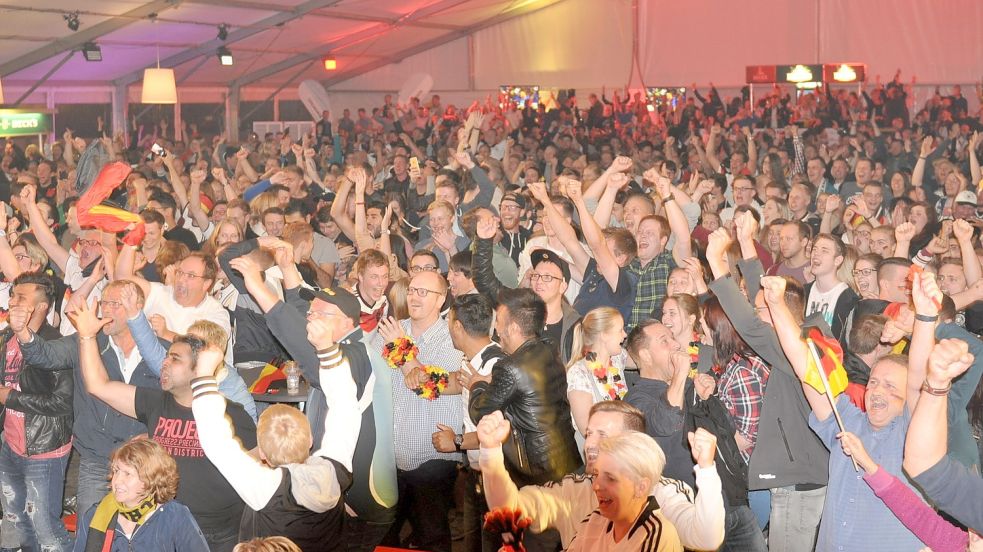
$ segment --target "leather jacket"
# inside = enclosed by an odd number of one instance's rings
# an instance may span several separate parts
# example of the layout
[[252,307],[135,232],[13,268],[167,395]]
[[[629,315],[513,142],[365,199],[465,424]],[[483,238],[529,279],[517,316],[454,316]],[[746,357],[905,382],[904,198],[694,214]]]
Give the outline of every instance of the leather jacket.
[[[6,415],[6,408],[24,413],[26,449],[28,455],[42,454],[60,448],[70,441],[73,431],[73,401],[74,385],[73,374],[71,370],[53,371],[44,371],[24,361],[18,376],[19,391],[12,389],[8,396],[3,414]],[[0,371],[6,368],[6,348],[9,341],[15,338],[12,331],[8,328],[0,332],[0,349],[4,354],[0,355]],[[37,334],[57,337],[57,331],[46,324]]]
[[512,435],[503,447],[507,467],[517,485],[540,484],[556,480],[583,467],[575,438],[567,394],[565,370],[555,345],[546,338],[536,337],[528,340],[513,353],[499,361],[492,370],[491,383],[479,382],[471,390],[469,410],[472,419],[476,420],[496,410],[501,410],[512,424]]

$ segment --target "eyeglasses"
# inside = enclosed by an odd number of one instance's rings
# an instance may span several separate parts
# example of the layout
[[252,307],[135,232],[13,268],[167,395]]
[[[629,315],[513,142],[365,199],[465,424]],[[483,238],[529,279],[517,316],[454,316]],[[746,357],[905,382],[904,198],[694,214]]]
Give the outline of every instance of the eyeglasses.
[[103,308],[118,309],[124,305],[119,301],[101,300],[100,299],[99,303]]
[[309,320],[313,318],[317,318],[333,316],[338,316],[338,313],[323,311],[310,310],[306,312],[306,318]]
[[22,261],[26,259],[30,260],[30,256],[26,254],[16,254],[14,258],[18,261]]
[[204,275],[199,275],[189,272],[183,271],[179,269],[174,272],[179,277],[185,277],[193,280],[199,278],[204,279]]
[[873,268],[868,268],[866,269],[857,269],[852,271],[854,276],[863,276],[865,277],[871,275],[877,269]]
[[421,297],[426,297],[431,293],[440,295],[442,293],[437,291],[431,290],[424,288],[408,287],[406,292],[410,295],[415,294]]
[[753,191],[755,189],[752,187],[735,187],[734,189],[735,193],[737,191],[745,192],[749,191]]
[[101,245],[100,241],[97,240],[79,239],[78,242],[80,246],[87,247],[96,247]]
[[438,267],[434,265],[428,265],[414,266],[410,266],[410,272],[415,274],[426,271],[429,272],[435,272]]
[[531,283],[541,279],[544,283],[548,284],[553,282],[555,280],[561,280],[561,277],[554,276],[546,274],[540,274],[532,271],[529,275]]

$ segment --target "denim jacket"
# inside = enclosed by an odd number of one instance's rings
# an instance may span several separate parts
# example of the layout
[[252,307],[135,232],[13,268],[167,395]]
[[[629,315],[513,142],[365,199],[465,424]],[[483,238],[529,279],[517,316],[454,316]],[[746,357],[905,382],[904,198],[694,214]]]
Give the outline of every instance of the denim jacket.
[[[148,368],[158,376],[167,353],[167,349],[157,337],[144,312],[140,311],[136,318],[127,320],[127,324],[138,349]],[[221,380],[218,385],[220,393],[228,399],[241,405],[255,422],[257,418],[256,406],[252,396],[235,368],[226,363],[226,377]]]
[[[141,526],[136,529],[129,540],[116,525],[107,530],[115,530],[115,535],[109,552],[129,552],[133,551],[148,552],[209,552],[209,548],[202,533],[186,505],[173,500],[159,506]],[[78,522],[74,552],[84,552],[90,523],[99,504],[95,504]]]

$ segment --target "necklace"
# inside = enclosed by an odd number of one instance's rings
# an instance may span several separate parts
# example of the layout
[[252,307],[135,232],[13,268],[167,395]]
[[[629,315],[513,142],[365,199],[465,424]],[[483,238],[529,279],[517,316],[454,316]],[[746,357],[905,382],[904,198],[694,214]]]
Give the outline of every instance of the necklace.
[[622,400],[627,392],[627,388],[623,377],[620,370],[611,364],[603,365],[596,358],[596,353],[590,352],[584,357],[587,362],[587,366],[595,378],[595,382],[605,400]]

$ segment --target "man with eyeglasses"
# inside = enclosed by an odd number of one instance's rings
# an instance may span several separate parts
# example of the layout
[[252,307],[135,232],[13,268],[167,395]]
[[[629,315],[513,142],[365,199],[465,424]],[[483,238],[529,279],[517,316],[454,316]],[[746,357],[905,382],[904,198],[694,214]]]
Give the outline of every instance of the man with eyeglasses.
[[736,175],[732,183],[733,204],[720,212],[720,216],[722,224],[727,224],[734,218],[736,208],[742,206],[748,206],[753,208],[757,211],[759,215],[763,215],[762,211],[762,207],[755,198],[756,191],[754,186],[754,182],[749,176],[743,175]]
[[284,297],[283,301],[264,283],[261,268],[250,255],[229,260],[230,268],[242,274],[247,291],[265,315],[269,328],[302,370],[306,379],[312,386],[306,412],[315,442],[320,442],[328,428],[324,424],[327,401],[319,383],[318,370],[327,357],[324,335],[330,337],[330,343],[339,345],[350,366],[362,407],[360,431],[352,462],[353,483],[346,496],[346,504],[356,515],[346,517],[345,535],[349,550],[370,551],[379,543],[393,521],[397,496],[394,449],[391,371],[376,347],[370,343],[360,326],[361,311],[358,299],[347,290],[326,288],[316,291],[301,287],[302,279],[293,260],[292,247],[283,241],[271,244],[276,252],[277,265],[283,274]]
[[[84,513],[105,496],[110,454],[121,444],[138,434],[146,434],[148,430],[145,425],[110,408],[107,404],[86,392],[81,373],[79,336],[75,335],[49,340],[34,332],[27,322],[27,318],[12,311],[9,320],[10,326],[19,343],[25,362],[40,366],[47,370],[73,370],[75,383],[73,399],[74,422],[73,431],[73,444],[80,457],[77,498],[77,511]],[[126,313],[121,300],[122,287],[135,285],[127,280],[114,280],[103,291],[100,305],[102,320],[106,322],[101,331],[95,338],[102,361],[111,380],[123,382],[140,387],[159,389],[159,379],[141,357],[128,327]]]
[[[391,399],[394,409],[395,456],[400,506],[390,532],[382,542],[383,546],[401,546],[399,533],[404,521],[409,520],[413,530],[412,543],[416,548],[438,552],[450,552],[451,536],[447,515],[453,504],[453,490],[459,453],[439,453],[433,448],[432,435],[438,423],[454,428],[463,427],[460,395],[443,394],[432,401],[422,399],[402,381],[393,381]],[[449,332],[447,321],[440,316],[448,287],[446,280],[436,271],[422,271],[412,276],[407,291],[408,319],[398,321],[392,318],[381,321],[370,350],[382,351],[384,345],[404,335],[411,337],[419,349],[418,362],[423,365],[433,365],[448,371],[452,380],[460,367],[464,355],[455,348]]]
[[149,281],[132,274],[132,260],[135,253],[135,246],[125,245],[121,251],[117,266],[130,268],[129,273],[118,271],[117,276],[124,276],[138,285],[146,297],[144,311],[151,322],[158,337],[171,341],[178,335],[186,333],[188,328],[199,319],[209,320],[217,324],[231,336],[232,330],[228,311],[209,293],[215,282],[218,266],[214,258],[201,252],[193,252],[180,261],[176,270],[173,286]]
[[437,272],[439,268],[439,261],[433,252],[428,250],[419,250],[414,252],[409,261],[409,271],[411,275],[418,274],[422,272]]

